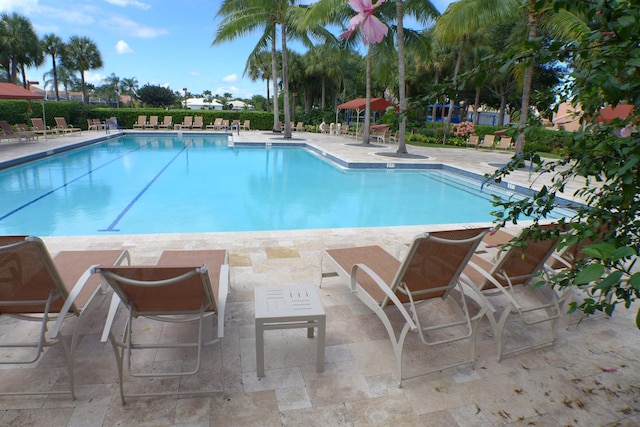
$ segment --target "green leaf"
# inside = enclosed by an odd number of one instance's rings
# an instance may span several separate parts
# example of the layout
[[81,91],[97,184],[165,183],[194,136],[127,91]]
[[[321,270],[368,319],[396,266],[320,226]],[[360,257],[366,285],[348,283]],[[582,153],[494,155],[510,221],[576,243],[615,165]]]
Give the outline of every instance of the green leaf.
[[614,254],[613,257],[614,260],[618,260],[629,257],[635,256],[636,254],[635,250],[631,247],[627,246],[623,246],[616,249]]
[[616,249],[615,245],[610,243],[602,242],[585,246],[583,249],[584,254],[591,258],[602,259],[609,259],[613,257],[615,253]]
[[596,264],[590,264],[577,274],[575,280],[575,285],[581,285],[585,284],[590,283],[602,277],[605,271],[604,265]]
[[639,308],[636,316],[635,324],[636,322],[636,326],[639,330],[640,328],[640,310]]
[[603,280],[597,285],[595,287],[596,290],[600,290],[602,293],[607,294],[611,288],[611,287],[620,282],[620,278],[622,277],[622,271],[616,271],[611,274]]
[[631,287],[637,291],[640,292],[640,273],[634,273],[630,278],[628,282]]

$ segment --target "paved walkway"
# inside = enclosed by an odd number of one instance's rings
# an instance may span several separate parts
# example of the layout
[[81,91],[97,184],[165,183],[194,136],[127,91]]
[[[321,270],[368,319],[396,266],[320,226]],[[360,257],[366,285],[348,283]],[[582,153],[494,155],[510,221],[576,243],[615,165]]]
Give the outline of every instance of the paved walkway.
[[[612,319],[590,319],[576,326],[576,315],[562,318],[559,339],[553,348],[527,352],[496,362],[495,345],[485,319],[481,325],[477,345],[476,370],[466,367],[448,370],[405,382],[401,389],[392,381],[393,357],[389,341],[379,320],[350,292],[348,286],[337,278],[327,279],[319,291],[327,314],[326,357],[325,373],[315,373],[314,341],[298,330],[266,332],[265,378],[256,378],[253,306],[254,287],[267,285],[318,283],[321,256],[323,249],[370,244],[381,245],[392,253],[418,233],[455,225],[264,232],[172,234],[44,238],[50,251],[122,248],[130,250],[134,264],[151,264],[163,250],[226,248],[230,254],[231,286],[225,326],[224,362],[225,392],[200,397],[133,399],[125,406],[120,405],[114,359],[110,346],[98,342],[108,305],[106,300],[95,299],[96,309],[83,327],[76,359],[77,401],[62,397],[0,397],[0,425],[71,426],[160,426],[171,425],[196,426],[296,426],[417,425],[440,426],[608,426],[640,426],[640,334],[633,324],[633,312],[620,308]],[[51,349],[34,367],[0,366],[0,390],[28,388],[33,383],[58,388],[66,382],[60,351]],[[420,162],[443,163],[480,174],[490,172],[510,157],[507,153],[486,152],[473,149],[419,148],[408,146],[410,153],[427,157]],[[365,147],[354,146],[355,140],[344,137],[302,133],[293,136],[348,162],[403,163],[417,159],[389,159],[375,153],[396,151],[390,146]],[[0,161],[53,149],[103,135],[95,131],[25,144],[0,143]],[[454,357],[458,348],[424,348],[413,334],[408,341],[405,361],[409,369]],[[243,132],[233,136],[234,142],[267,142],[279,137],[265,132]],[[142,362],[148,366],[182,364],[181,354],[169,353]],[[171,381],[148,381],[143,386],[149,389],[166,389],[176,385]],[[512,182],[525,186],[530,183],[528,172],[517,172]],[[0,338],[16,328],[4,319],[0,323]],[[528,335],[516,326],[507,338],[516,341]],[[201,377],[203,385],[219,380],[216,373],[207,372]],[[70,318],[67,332],[74,326]]]

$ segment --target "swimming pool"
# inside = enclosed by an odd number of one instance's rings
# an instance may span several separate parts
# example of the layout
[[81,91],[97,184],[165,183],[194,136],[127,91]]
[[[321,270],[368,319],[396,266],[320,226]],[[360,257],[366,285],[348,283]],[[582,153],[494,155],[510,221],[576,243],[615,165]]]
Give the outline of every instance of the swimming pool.
[[71,235],[176,233],[308,229],[480,222],[493,221],[489,191],[480,191],[480,182],[458,177],[443,170],[350,170],[342,168],[301,147],[229,147],[226,136],[185,136],[140,136],[128,135],[0,171],[0,234]]

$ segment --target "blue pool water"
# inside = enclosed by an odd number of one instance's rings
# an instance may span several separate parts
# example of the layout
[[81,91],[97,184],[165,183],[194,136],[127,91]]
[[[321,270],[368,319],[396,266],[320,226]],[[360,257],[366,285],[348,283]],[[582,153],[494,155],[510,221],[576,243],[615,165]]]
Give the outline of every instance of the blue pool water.
[[481,192],[479,183],[448,185],[455,177],[439,170],[411,171],[363,170],[345,170],[303,148],[288,147],[272,148],[228,147],[225,136],[188,136],[126,136],[0,171],[0,234],[71,235],[173,233],[363,227],[492,221],[492,208],[488,191]]

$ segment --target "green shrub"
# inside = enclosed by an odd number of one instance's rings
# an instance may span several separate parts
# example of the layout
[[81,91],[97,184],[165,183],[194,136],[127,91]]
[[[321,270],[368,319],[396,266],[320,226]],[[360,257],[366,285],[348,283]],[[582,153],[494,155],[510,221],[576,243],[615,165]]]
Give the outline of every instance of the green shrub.
[[217,117],[231,121],[229,122],[250,120],[252,130],[271,130],[273,126],[273,113],[257,111],[243,110],[236,111],[230,110],[188,110],[153,108],[127,109],[123,108],[117,109],[111,108],[95,108],[91,111],[93,118],[99,118],[103,121],[111,117],[116,117],[120,126],[124,128],[132,128],[139,115],[144,115],[148,116],[155,115],[159,116],[159,121],[163,122],[163,117],[169,115],[173,117],[173,123],[178,124],[182,123],[185,116],[202,116],[204,125],[213,123]]

